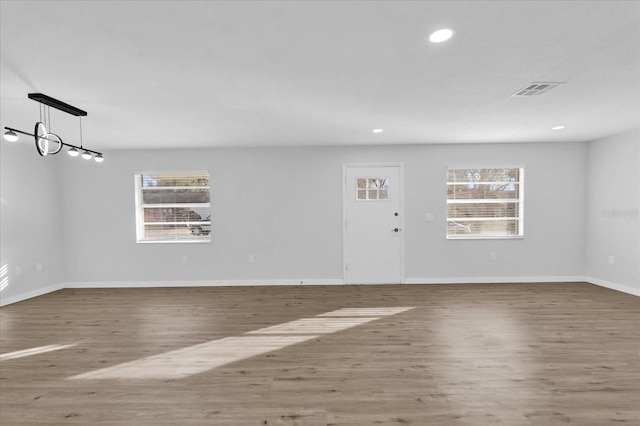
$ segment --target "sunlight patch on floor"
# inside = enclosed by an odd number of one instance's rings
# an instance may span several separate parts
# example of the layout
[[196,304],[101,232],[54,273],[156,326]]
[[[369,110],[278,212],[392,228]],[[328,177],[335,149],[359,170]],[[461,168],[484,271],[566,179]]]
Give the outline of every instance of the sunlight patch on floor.
[[75,344],[68,344],[66,345],[50,345],[32,348],[13,352],[2,354],[0,356],[1,361],[25,357],[49,352],[63,349],[75,346]]
[[318,315],[312,318],[305,318],[248,332],[241,336],[228,337],[168,352],[73,376],[68,379],[180,379],[238,361],[284,348],[288,346],[314,339],[322,335],[341,331],[391,315],[413,309],[411,306],[400,308],[367,308],[359,309],[353,308],[343,309]]
[[381,318],[379,317],[369,317],[365,318],[307,318],[252,331],[246,334],[312,334],[319,333],[323,334],[337,332]]
[[393,315],[404,312],[415,308],[411,307],[388,307],[386,308],[346,308],[321,314],[317,315],[319,317],[340,317],[377,316],[386,316]]
[[118,379],[122,378],[133,379],[178,379],[190,376],[237,361],[283,348],[301,342],[312,339],[317,336],[299,335],[295,336],[241,336],[224,338],[161,354],[74,376],[69,379]]

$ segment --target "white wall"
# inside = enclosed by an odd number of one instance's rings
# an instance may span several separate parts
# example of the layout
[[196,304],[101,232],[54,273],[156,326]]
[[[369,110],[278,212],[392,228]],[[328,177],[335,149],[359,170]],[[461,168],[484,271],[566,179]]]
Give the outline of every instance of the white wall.
[[[503,281],[532,280],[577,280],[584,276],[584,263],[587,143],[558,143],[552,144],[427,145],[423,146],[295,148],[130,151],[109,151],[102,165],[67,162],[63,172],[65,217],[64,250],[67,262],[68,280],[73,285],[111,285],[118,283],[190,284],[228,282],[316,282],[339,283],[342,279],[342,189],[341,176],[343,163],[400,162],[405,164],[405,266],[407,282]],[[526,175],[525,239],[519,240],[449,241],[445,239],[446,171],[448,166],[524,166]],[[133,175],[139,171],[194,170],[210,171],[212,188],[213,243],[209,244],[135,244]],[[434,213],[435,221],[425,222],[425,213]],[[497,252],[497,262],[488,260],[491,251]],[[189,256],[189,265],[181,264],[182,256]],[[255,264],[248,263],[249,254],[255,256]]]
[[[582,183],[586,173],[586,154],[584,144],[560,144],[551,144],[436,146],[426,147],[407,161],[407,207],[408,223],[406,273],[411,282],[427,281],[436,282],[514,281],[543,280],[557,281],[579,279],[583,274],[584,262],[583,253],[585,223],[581,214],[586,204],[586,192]],[[445,240],[445,218],[446,214],[445,193],[446,170],[449,165],[520,166],[525,168],[525,193],[524,240]],[[437,220],[433,222],[424,222],[424,212],[434,212]],[[489,259],[490,252],[496,252],[497,260],[493,262]]]
[[[77,214],[74,218],[67,216],[67,231],[65,251],[68,255],[69,280],[73,282],[130,281],[159,281],[264,280],[285,278],[306,279],[339,278],[341,271],[341,218],[340,165],[336,162],[333,170],[326,158],[329,153],[316,150],[221,150],[110,151],[99,172],[89,171],[82,163],[67,169],[65,179],[67,189],[65,205]],[[135,228],[133,176],[137,171],[193,170],[209,170],[212,188],[212,244],[136,244]],[[182,256],[189,256],[189,265],[181,264]],[[255,264],[248,264],[248,255],[255,255]]]
[[[636,131],[588,143],[441,145],[412,146],[130,151],[110,151],[103,165],[62,156],[41,159],[29,143],[0,144],[2,164],[1,262],[8,265],[9,286],[0,294],[2,305],[66,286],[141,284],[168,285],[313,282],[341,283],[342,279],[342,198],[341,175],[343,163],[402,162],[405,166],[405,282],[458,282],[556,280],[578,280],[587,275],[592,282],[636,293],[640,290],[638,265],[640,233],[637,216],[603,217],[602,210],[633,211],[638,208],[639,135]],[[525,166],[525,239],[517,240],[448,241],[445,237],[445,183],[447,166]],[[138,171],[209,169],[212,181],[213,239],[212,244],[135,244],[133,176]],[[434,213],[434,222],[424,221],[425,213]],[[489,252],[497,252],[497,261],[489,261]],[[614,265],[607,264],[609,255],[616,256]],[[182,256],[188,256],[189,264],[182,265]],[[250,254],[256,263],[247,262]]]
[[[587,220],[586,274],[592,282],[640,295],[640,219],[638,215],[640,204],[640,130],[635,130],[588,143],[588,165],[589,175],[587,183],[589,190],[586,214]],[[613,256],[613,264],[609,264],[609,256]]]
[[[63,255],[62,221],[60,197],[62,188],[58,170],[63,158],[49,157],[44,159],[38,155],[33,144],[24,142],[12,143],[1,141],[0,149],[0,266],[6,265],[8,273],[1,278],[8,279],[8,284],[0,294],[0,304],[2,305],[62,288],[65,278]],[[36,267],[41,264],[41,271]]]

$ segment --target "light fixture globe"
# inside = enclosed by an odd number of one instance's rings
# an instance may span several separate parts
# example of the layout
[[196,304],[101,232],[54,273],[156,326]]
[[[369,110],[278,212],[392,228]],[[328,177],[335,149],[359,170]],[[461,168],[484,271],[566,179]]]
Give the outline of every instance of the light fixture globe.
[[95,161],[99,163],[102,163],[104,160],[104,156],[103,158],[102,154],[97,154],[94,158]]
[[77,157],[80,153],[75,147],[72,147],[72,148],[68,150],[68,154],[73,157]]
[[8,130],[3,134],[4,139],[10,142],[16,142],[18,139],[18,135],[14,132],[12,130]]
[[92,158],[92,154],[88,151],[85,150],[82,154],[82,158],[86,160],[88,160]]
[[430,34],[429,40],[433,43],[440,43],[449,40],[455,33],[454,29],[448,28],[444,28],[434,32]]

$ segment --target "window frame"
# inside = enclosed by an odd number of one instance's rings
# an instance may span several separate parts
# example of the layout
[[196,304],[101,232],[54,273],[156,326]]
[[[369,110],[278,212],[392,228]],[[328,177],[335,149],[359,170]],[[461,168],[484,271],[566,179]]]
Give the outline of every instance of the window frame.
[[[176,239],[142,239],[143,227],[150,223],[144,221],[144,208],[179,208],[202,207],[207,204],[209,209],[209,217],[211,217],[211,176],[208,170],[164,170],[162,171],[139,171],[134,173],[134,188],[135,198],[134,211],[135,221],[136,243],[141,244],[183,244],[187,243],[206,244],[212,242],[211,231],[205,236],[208,238],[196,238],[195,234],[189,234],[194,238]],[[163,175],[167,176],[172,175],[206,175],[208,176],[208,185],[196,187],[184,186],[168,186],[163,188],[174,188],[179,189],[194,188],[207,189],[209,192],[209,203],[176,203],[143,204],[142,197],[144,187],[142,186],[141,179],[143,175]],[[210,227],[212,226],[211,218],[208,222]],[[180,223],[188,224],[193,223],[190,221]],[[158,190],[164,187],[157,187]],[[207,221],[200,220],[200,223]]]
[[[498,165],[484,166],[472,165],[474,166],[463,165],[447,166],[447,173],[445,189],[446,206],[445,209],[445,234],[447,240],[486,240],[509,239],[524,239],[524,218],[525,196],[525,167],[522,165],[510,165],[502,166]],[[460,218],[449,218],[448,205],[458,203],[463,205],[464,201],[452,202],[448,197],[448,192],[449,186],[455,182],[449,182],[449,172],[453,170],[484,170],[486,169],[518,169],[519,173],[517,182],[518,188],[518,197],[511,199],[498,199],[474,198],[467,204],[484,204],[517,203],[517,216],[511,217],[507,216],[503,217],[490,218],[486,218],[486,221],[509,220],[517,220],[518,233],[509,235],[505,234],[501,235],[497,234],[493,235],[489,234],[484,235],[472,234],[449,234],[449,223],[454,222],[458,223]],[[479,184],[502,183],[504,181],[495,181],[493,182],[476,182]],[[482,220],[482,217],[476,219]]]

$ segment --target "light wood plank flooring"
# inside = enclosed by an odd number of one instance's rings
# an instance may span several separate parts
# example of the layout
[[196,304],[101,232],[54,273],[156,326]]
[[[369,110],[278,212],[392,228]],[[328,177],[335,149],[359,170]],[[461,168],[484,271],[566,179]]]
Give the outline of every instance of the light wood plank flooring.
[[[535,284],[339,286],[106,289],[64,290],[0,308],[0,355],[51,345],[73,345],[41,353],[0,360],[0,425],[391,425],[400,424],[450,426],[474,425],[543,426],[572,424],[581,426],[640,425],[640,298],[584,283],[545,283]],[[255,336],[255,330],[294,330],[288,325],[344,308],[384,308],[414,307],[321,334],[243,359],[242,336]],[[165,367],[170,369],[183,348],[190,363],[202,363],[203,371],[170,378],[140,377],[113,376],[113,367],[170,353]],[[235,361],[210,369],[202,354],[213,357],[222,350],[216,342],[226,338],[239,348],[224,349]],[[105,369],[111,372],[112,378],[71,378]],[[215,353],[207,345],[218,345]]]

